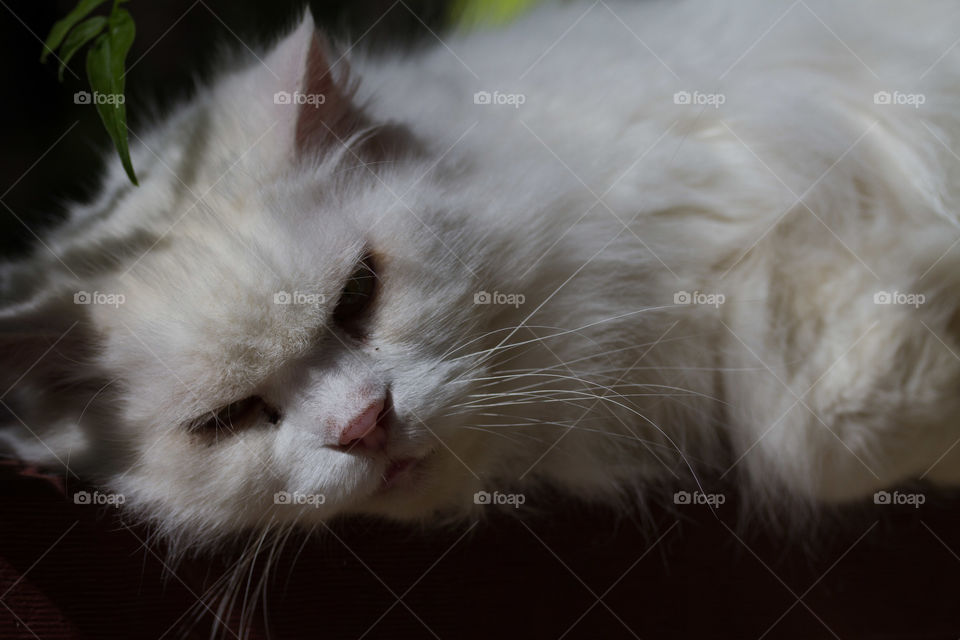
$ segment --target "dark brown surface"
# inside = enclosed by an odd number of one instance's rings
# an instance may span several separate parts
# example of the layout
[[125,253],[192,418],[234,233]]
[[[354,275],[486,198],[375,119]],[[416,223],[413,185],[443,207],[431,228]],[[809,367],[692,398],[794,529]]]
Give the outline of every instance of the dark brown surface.
[[[848,517],[842,525],[823,527],[814,544],[782,542],[782,538],[734,531],[732,505],[724,505],[717,520],[705,509],[691,507],[679,515],[658,511],[642,526],[609,513],[562,505],[555,516],[523,520],[499,516],[472,528],[425,533],[369,522],[349,522],[308,540],[290,540],[266,588],[269,623],[272,638],[785,638],[958,638],[959,634],[960,519],[956,501],[941,499],[918,508],[878,507]],[[59,482],[6,462],[0,468],[0,638],[151,638],[209,637],[212,615],[202,615],[189,636],[184,622],[218,602],[203,589],[229,565],[228,558],[187,562],[164,576],[162,548],[139,529],[125,529],[111,510],[77,505],[65,499]],[[265,638],[263,609],[254,610],[251,638]],[[236,632],[237,612],[227,621]]]

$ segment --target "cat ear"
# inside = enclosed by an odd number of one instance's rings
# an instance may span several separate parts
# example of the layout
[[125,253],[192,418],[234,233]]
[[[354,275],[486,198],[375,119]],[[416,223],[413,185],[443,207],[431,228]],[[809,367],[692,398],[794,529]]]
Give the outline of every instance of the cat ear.
[[280,87],[274,95],[274,102],[283,126],[291,136],[295,155],[302,156],[347,140],[351,134],[369,124],[361,109],[353,103],[353,90],[345,60],[335,56],[327,39],[316,31],[312,16],[307,12],[297,29],[283,40],[264,60],[265,66],[275,75]]
[[[274,76],[274,85],[277,89],[273,96],[276,114],[295,158],[312,155],[330,148],[350,143],[351,151],[366,161],[379,161],[389,155],[412,152],[418,146],[410,133],[403,127],[388,123],[374,123],[354,101],[355,84],[351,79],[347,62],[343,56],[336,55],[327,38],[317,31],[309,10],[295,31],[282,40],[264,60],[264,65]],[[352,135],[364,131],[359,141],[351,139]]]

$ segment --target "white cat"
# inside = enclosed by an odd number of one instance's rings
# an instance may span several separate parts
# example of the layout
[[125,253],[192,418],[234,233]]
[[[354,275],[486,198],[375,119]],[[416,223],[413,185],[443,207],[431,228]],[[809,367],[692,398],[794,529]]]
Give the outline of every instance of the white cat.
[[350,67],[306,19],[270,52],[201,89],[132,150],[142,185],[135,189],[115,166],[94,203],[75,207],[68,222],[44,239],[31,258],[2,270],[3,403],[11,413],[5,443],[23,459],[55,465],[124,497],[126,509],[188,546],[211,544],[237,531],[277,525],[312,526],[335,515],[374,514],[411,521],[475,516],[490,508],[484,490],[539,509],[537,487],[557,487],[585,499],[634,504],[697,485],[701,476],[737,478],[747,503],[804,505],[860,499],[883,487],[920,478],[947,485],[960,483],[960,323],[956,322],[960,287],[960,47],[960,13],[951,2],[688,1],[545,5],[507,27],[450,35],[417,52],[376,56],[349,50]]

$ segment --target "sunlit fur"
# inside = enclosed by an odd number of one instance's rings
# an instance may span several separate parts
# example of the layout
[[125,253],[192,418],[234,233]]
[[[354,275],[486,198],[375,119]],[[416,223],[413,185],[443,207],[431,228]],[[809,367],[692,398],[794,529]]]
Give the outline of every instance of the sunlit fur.
[[[367,121],[304,153],[295,153],[296,107],[274,104],[273,94],[300,88],[314,26],[308,17],[275,48],[206,86],[132,147],[141,186],[134,189],[115,166],[94,202],[74,207],[66,225],[47,235],[30,259],[3,268],[4,330],[20,346],[4,348],[12,391],[3,399],[20,417],[3,436],[18,456],[69,469],[126,497],[126,509],[184,548],[202,548],[232,535],[316,528],[335,515],[370,514],[430,523],[488,512],[472,498],[477,490],[526,493],[528,509],[550,509],[535,499],[542,485],[624,506],[661,498],[709,473],[736,479],[751,504],[854,500],[908,479],[960,482],[959,448],[942,457],[960,435],[960,344],[957,322],[960,159],[960,49],[949,50],[960,30],[956,4],[945,2],[810,2],[767,2],[666,2],[546,5],[505,28],[457,34],[412,53],[371,55],[350,50],[351,108],[366,110]],[[324,446],[328,425],[347,420],[389,386],[399,421],[391,440],[393,458],[427,456],[409,486],[381,492],[385,461]],[[339,291],[367,249],[377,256],[379,285],[365,342],[353,341],[328,322]],[[204,441],[184,428],[189,421],[254,393],[281,409],[282,419]],[[411,134],[401,148],[373,160],[360,149],[389,122]],[[921,109],[874,103],[880,90],[924,93]],[[273,504],[277,491],[325,494],[320,508]],[[872,303],[881,290],[924,293],[921,307]],[[678,91],[724,94],[720,108],[674,104]],[[120,306],[71,304],[80,290],[124,294]],[[721,306],[674,304],[679,291],[724,294]],[[323,294],[322,305],[274,305],[279,291]],[[478,91],[524,95],[522,106],[474,104]],[[473,304],[480,291],[523,295],[521,305]],[[347,83],[344,62],[331,52],[334,78]],[[70,333],[34,368],[33,362],[70,326]]]

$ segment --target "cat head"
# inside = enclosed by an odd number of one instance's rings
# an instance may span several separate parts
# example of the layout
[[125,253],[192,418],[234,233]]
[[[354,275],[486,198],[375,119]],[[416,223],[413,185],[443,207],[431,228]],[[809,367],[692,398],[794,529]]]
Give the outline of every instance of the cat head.
[[59,463],[123,496],[127,510],[201,544],[246,528],[298,522],[309,524],[341,514],[373,514],[409,520],[469,511],[482,478],[506,467],[517,454],[511,442],[470,430],[470,399],[488,370],[487,352],[521,317],[515,306],[475,304],[483,284],[507,279],[510,238],[478,220],[479,210],[465,205],[455,178],[435,176],[431,141],[417,140],[399,124],[372,121],[353,97],[353,82],[308,17],[265,57],[228,75],[179,112],[135,151],[142,187],[115,189],[53,241],[30,262],[5,271],[7,291],[24,287],[30,294],[3,308],[0,325],[8,405],[16,431],[14,446],[21,456]]

